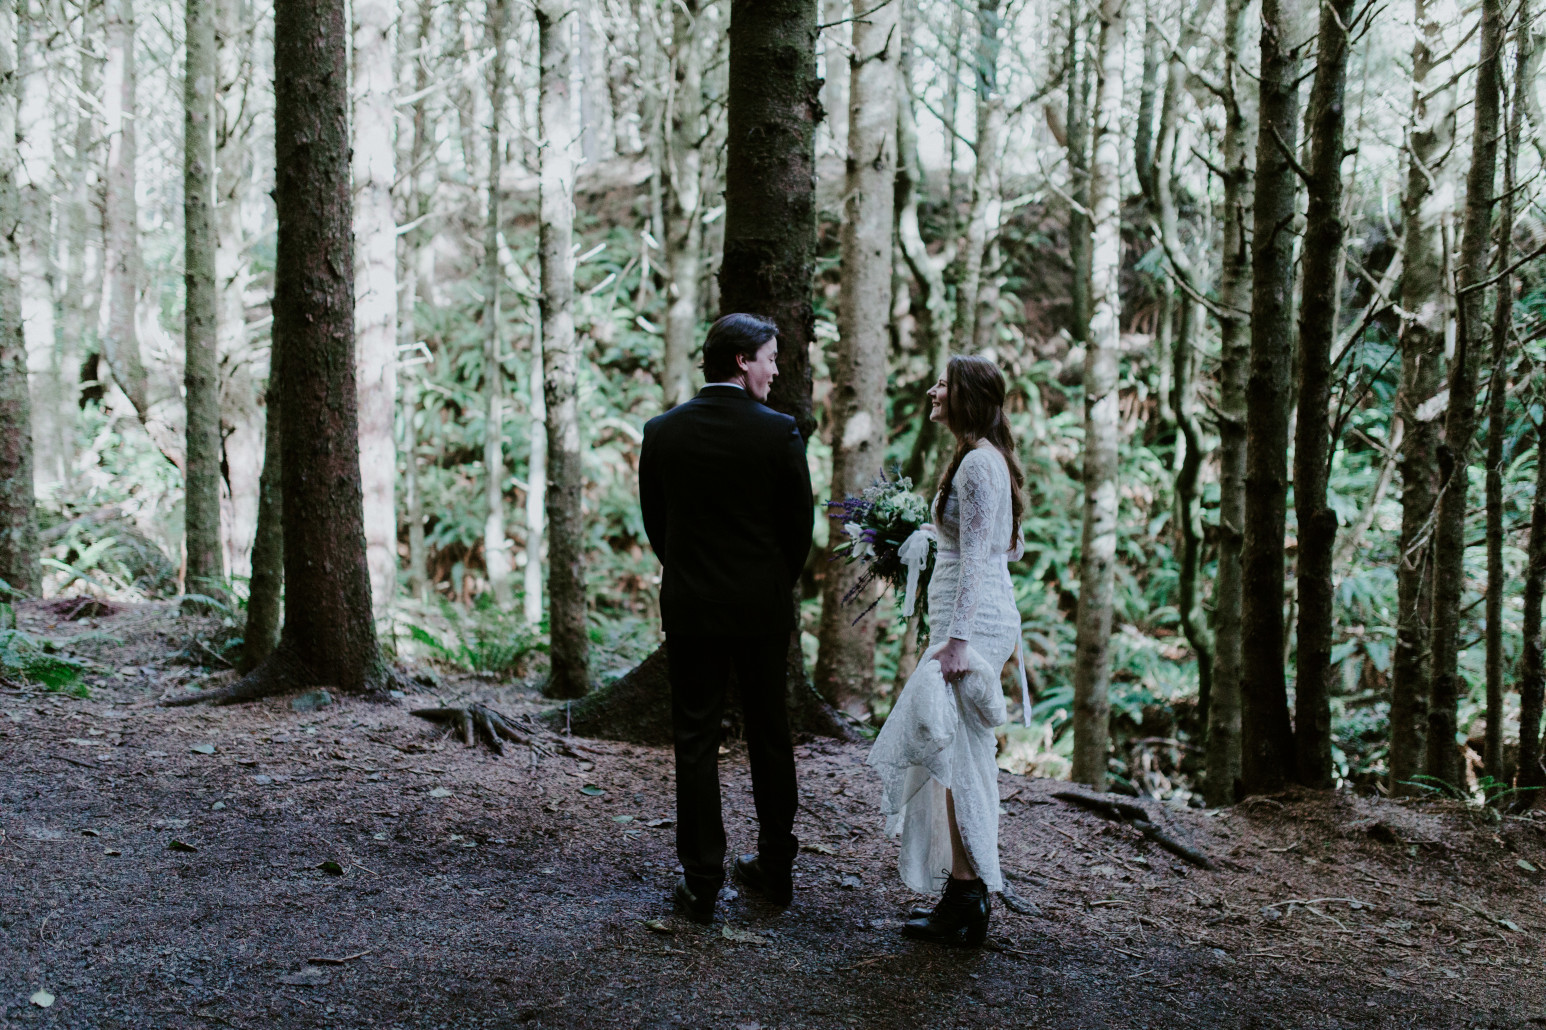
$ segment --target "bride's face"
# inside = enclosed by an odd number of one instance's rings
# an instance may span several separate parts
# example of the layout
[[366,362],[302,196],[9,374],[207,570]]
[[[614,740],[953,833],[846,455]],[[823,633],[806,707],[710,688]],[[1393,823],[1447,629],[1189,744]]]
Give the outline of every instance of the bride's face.
[[948,400],[948,380],[942,375],[936,383],[926,392],[931,404],[929,417],[932,422],[943,424],[947,424]]

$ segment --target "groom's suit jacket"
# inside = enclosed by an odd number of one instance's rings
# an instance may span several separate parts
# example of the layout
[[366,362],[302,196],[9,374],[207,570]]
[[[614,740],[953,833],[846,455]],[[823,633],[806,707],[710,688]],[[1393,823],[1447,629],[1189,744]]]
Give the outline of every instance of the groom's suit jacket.
[[646,423],[640,461],[641,504],[646,533],[664,568],[661,605],[666,634],[707,634],[741,636],[787,631],[794,626],[793,587],[812,544],[813,502],[804,444],[793,418],[770,409],[736,386],[709,384],[693,398]]

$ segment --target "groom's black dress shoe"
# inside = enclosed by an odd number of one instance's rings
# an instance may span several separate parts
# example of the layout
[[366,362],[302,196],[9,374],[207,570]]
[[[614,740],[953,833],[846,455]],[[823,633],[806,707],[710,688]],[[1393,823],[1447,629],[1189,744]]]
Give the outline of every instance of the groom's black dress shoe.
[[969,947],[980,946],[986,938],[990,908],[986,885],[980,878],[968,881],[951,878],[947,881],[941,900],[935,908],[922,917],[910,920],[903,926],[903,935],[908,938],[936,943]]
[[689,888],[685,877],[680,877],[676,883],[673,894],[673,900],[677,908],[689,918],[698,923],[709,924],[713,919],[713,911],[717,893],[707,893],[705,898],[698,896]]
[[733,867],[736,880],[748,888],[760,894],[768,901],[778,907],[788,907],[792,901],[792,872],[787,869],[776,871],[768,867],[758,855],[743,855],[735,860]]

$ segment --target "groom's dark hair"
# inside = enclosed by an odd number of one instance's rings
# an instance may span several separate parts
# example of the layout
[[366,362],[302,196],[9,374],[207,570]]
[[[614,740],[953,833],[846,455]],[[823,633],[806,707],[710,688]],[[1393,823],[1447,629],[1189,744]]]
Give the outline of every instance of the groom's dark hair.
[[709,329],[703,348],[702,369],[707,383],[721,382],[733,378],[738,372],[737,355],[751,359],[759,349],[777,334],[779,328],[772,320],[748,313],[732,313],[720,317]]

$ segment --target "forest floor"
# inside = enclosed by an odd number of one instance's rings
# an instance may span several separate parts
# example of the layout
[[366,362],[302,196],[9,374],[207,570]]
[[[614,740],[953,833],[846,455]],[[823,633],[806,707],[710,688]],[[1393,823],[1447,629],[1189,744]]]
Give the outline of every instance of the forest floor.
[[[1130,830],[1051,797],[1067,784],[1003,775],[1002,861],[1035,916],[995,908],[989,947],[963,953],[902,940],[903,912],[919,899],[899,884],[862,747],[817,740],[797,747],[802,803],[795,905],[781,913],[743,895],[722,901],[712,928],[673,916],[668,898],[675,874],[671,761],[668,750],[545,735],[542,752],[513,747],[503,759],[464,745],[408,712],[413,706],[482,698],[518,721],[543,707],[529,691],[455,675],[395,706],[340,699],[313,711],[295,711],[289,698],[241,707],[166,709],[152,703],[206,675],[185,659],[200,622],[159,603],[69,623],[36,605],[19,607],[20,626],[89,661],[90,698],[10,685],[0,700],[0,1027],[373,1027],[929,1028],[1520,1027],[1546,1024],[1546,819],[1496,818],[1442,803],[1406,804],[1339,793],[1257,798],[1212,814],[1148,804],[1171,833],[1216,858],[1219,872],[1186,866]],[[731,743],[722,763],[731,848],[751,851],[756,835],[744,748]]]

